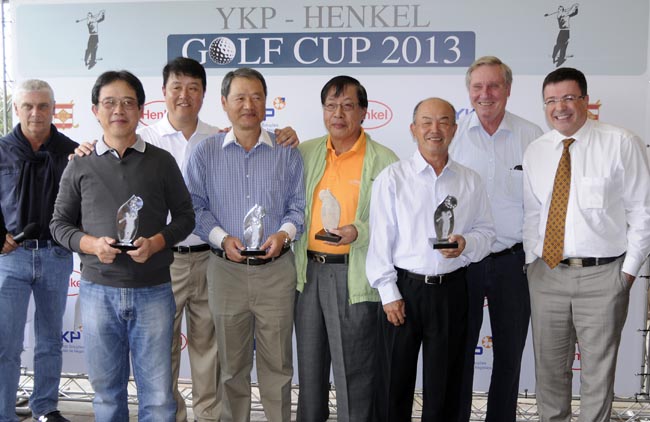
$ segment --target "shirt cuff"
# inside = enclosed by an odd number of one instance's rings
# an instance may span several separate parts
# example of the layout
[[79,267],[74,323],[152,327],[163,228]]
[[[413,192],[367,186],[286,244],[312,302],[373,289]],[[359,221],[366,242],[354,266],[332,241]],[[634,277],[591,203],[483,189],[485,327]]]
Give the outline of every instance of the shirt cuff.
[[621,271],[630,275],[636,277],[644,261],[640,261],[631,255],[627,254],[623,262]]
[[227,235],[228,237],[228,233],[224,231],[221,227],[215,226],[210,232],[208,238],[211,244],[216,247],[221,248],[221,245],[223,240]]
[[278,231],[284,231],[288,234],[291,241],[294,241],[296,237],[297,230],[295,226],[291,223],[284,223],[280,228]]
[[378,287],[378,291],[380,295],[381,299],[383,305],[402,299],[401,294],[395,282],[390,282]]

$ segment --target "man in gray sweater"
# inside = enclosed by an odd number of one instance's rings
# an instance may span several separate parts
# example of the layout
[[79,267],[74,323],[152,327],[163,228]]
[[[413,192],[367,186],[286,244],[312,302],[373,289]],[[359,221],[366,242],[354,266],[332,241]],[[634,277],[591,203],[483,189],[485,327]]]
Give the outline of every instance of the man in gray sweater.
[[[86,362],[90,380],[95,393],[94,408],[96,421],[128,420],[127,385],[131,361],[138,390],[139,421],[174,421],[176,407],[171,388],[171,346],[175,305],[171,287],[169,267],[173,258],[170,246],[185,238],[195,226],[191,200],[179,169],[173,157],[165,151],[144,142],[135,132],[142,114],[145,94],[141,82],[128,71],[102,73],[92,90],[93,112],[102,126],[104,136],[91,156],[74,159],[64,171],[50,229],[55,240],[65,247],[79,253],[82,264],[80,296]],[[127,223],[136,233],[132,251],[114,248],[120,222],[116,213],[127,201],[139,204],[140,210],[132,210]],[[167,224],[168,212],[172,220]]]

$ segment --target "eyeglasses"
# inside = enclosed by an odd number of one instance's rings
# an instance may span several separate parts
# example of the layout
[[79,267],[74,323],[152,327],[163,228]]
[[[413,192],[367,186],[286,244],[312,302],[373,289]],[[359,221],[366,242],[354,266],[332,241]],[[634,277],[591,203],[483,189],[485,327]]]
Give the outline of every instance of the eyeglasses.
[[101,99],[100,103],[103,108],[110,111],[114,110],[119,105],[121,105],[123,109],[128,110],[134,110],[138,108],[138,103],[136,99],[132,98],[124,98],[120,99],[114,98],[106,98],[102,100]]
[[327,103],[323,105],[323,109],[329,112],[334,112],[340,107],[342,108],[344,112],[349,112],[354,110],[358,103]]
[[558,105],[556,104],[560,103],[565,103],[569,104],[579,99],[583,99],[587,96],[583,95],[577,97],[572,95],[567,95],[563,97],[558,99],[556,98],[550,98],[544,101],[543,103],[545,107]]

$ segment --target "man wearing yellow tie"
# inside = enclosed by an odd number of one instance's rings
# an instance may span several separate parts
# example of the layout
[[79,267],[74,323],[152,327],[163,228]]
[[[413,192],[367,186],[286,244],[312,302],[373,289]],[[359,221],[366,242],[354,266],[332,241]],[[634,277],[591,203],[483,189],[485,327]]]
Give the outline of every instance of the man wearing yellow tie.
[[581,355],[581,422],[606,422],[610,418],[617,353],[623,326],[626,319],[630,288],[650,249],[650,172],[644,146],[639,137],[627,130],[587,119],[588,96],[585,75],[577,69],[560,68],[548,74],[543,83],[543,99],[547,121],[553,129],[532,143],[524,153],[524,226],[523,237],[529,283],[536,372],[536,394],[541,422],[570,422],[571,416],[572,364],[577,340]]

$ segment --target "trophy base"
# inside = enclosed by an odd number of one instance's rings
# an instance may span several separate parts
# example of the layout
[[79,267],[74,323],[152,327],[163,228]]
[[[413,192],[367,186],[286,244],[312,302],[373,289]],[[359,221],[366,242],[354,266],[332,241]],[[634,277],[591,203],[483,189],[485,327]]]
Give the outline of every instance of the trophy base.
[[320,231],[315,234],[315,239],[325,241],[336,243],[340,241],[342,237],[338,235],[331,233],[327,232],[325,229],[321,229]]
[[240,255],[246,257],[250,257],[261,256],[266,255],[267,252],[265,250],[257,249],[251,249],[247,248],[239,251]]
[[446,240],[439,240],[435,238],[431,238],[433,239],[429,239],[429,241],[433,249],[453,249],[458,248],[458,242],[450,242]]
[[132,244],[122,243],[117,242],[112,244],[111,243],[111,247],[118,249],[122,250],[120,251],[125,251],[134,250],[138,249],[138,247]]

